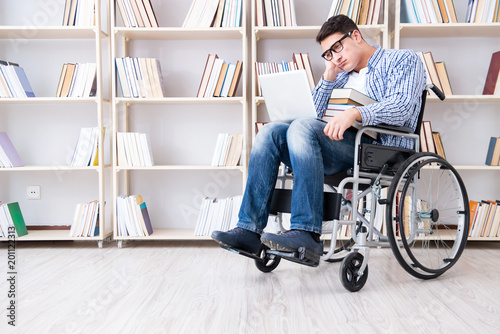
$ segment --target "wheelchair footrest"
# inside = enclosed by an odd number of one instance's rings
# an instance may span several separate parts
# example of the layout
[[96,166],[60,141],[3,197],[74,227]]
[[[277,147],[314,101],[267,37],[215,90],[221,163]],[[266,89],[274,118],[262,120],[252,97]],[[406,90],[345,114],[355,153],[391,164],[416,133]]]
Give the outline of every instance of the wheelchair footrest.
[[268,250],[267,253],[275,255],[287,260],[308,266],[315,267],[319,265],[321,254],[318,254],[309,250],[304,247],[300,247],[297,252],[286,252],[274,250]]
[[249,258],[256,260],[263,260],[256,254],[252,253],[236,248],[230,247],[226,245],[218,243],[220,244],[218,245],[222,248],[237,254],[242,255]]

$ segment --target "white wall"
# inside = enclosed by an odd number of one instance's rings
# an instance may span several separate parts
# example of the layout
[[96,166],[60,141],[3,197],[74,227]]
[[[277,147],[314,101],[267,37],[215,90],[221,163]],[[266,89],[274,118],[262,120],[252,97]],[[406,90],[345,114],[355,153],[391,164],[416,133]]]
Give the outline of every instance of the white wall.
[[[150,137],[155,161],[159,164],[209,164],[218,132],[242,132],[242,116],[240,106],[168,105],[135,106],[130,107],[131,131],[147,132]],[[7,131],[27,165],[67,164],[82,126],[96,126],[96,108],[92,105],[1,105],[0,131]],[[240,172],[213,171],[135,171],[130,173],[131,193],[141,193],[146,201],[155,227],[193,228],[202,196],[222,197],[240,194],[242,190],[242,176]],[[56,172],[0,173],[0,201],[19,201],[28,224],[69,225],[76,203],[97,199],[97,173],[93,172]],[[499,136],[500,115],[497,104],[466,104],[434,103],[428,105],[425,118],[431,120],[435,130],[441,131],[448,160],[455,164],[484,164],[489,136]],[[131,43],[130,56],[158,58],[161,62],[167,96],[195,96],[201,77],[206,58],[209,53],[215,53],[231,62],[242,59],[240,43],[236,41],[200,41],[135,41]],[[66,62],[89,62],[94,60],[95,48],[92,41],[53,40],[21,40],[0,40],[0,59],[18,62],[24,69],[37,96],[54,96],[62,64]],[[452,88],[456,94],[473,94],[481,92],[492,52],[500,50],[500,37],[492,38],[410,38],[402,40],[401,47],[422,51],[432,51],[435,59],[445,61],[449,72]],[[64,0],[0,1],[0,25],[61,25]],[[309,52],[315,77],[319,78],[323,70],[320,46],[313,40],[260,41],[258,55],[260,61],[291,60],[292,52]],[[466,183],[470,199],[499,199],[500,172],[463,171],[462,175]],[[164,27],[180,27],[192,1],[184,0],[152,0],[160,25]],[[330,0],[295,0],[298,25],[321,25],[326,18],[330,5]],[[42,201],[25,201],[25,186],[35,184],[42,186]],[[455,1],[459,20],[465,20],[465,1]],[[109,82],[109,52],[104,53],[105,82]],[[109,108],[105,106],[106,124],[109,128]]]

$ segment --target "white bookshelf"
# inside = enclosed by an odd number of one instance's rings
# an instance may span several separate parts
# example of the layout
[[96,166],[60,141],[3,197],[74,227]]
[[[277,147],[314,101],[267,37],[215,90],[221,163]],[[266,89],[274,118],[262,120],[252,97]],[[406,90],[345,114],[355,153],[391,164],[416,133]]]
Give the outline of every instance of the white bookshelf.
[[[499,137],[498,127],[492,126],[497,123],[500,101],[500,95],[481,95],[492,52],[497,51],[500,40],[500,23],[465,23],[467,2],[454,0],[458,23],[427,24],[421,23],[401,23],[402,2],[398,0],[395,7],[394,30],[394,48],[409,48],[419,51],[431,51],[435,61],[445,61],[453,93],[441,101],[432,93],[428,96],[424,118],[431,120],[434,132],[437,126],[441,135],[449,140],[443,143],[447,159],[461,175],[467,188],[469,200],[498,200],[500,196],[498,189],[500,182],[500,166],[489,166],[484,163],[488,146],[489,137]],[[499,237],[468,237],[469,241],[500,241]]]
[[[249,2],[243,0],[242,13],[242,23],[240,28],[206,28],[200,29],[182,28],[181,22],[187,13],[180,10],[184,5],[173,5],[171,1],[162,1],[152,4],[167,7],[169,11],[178,11],[177,22],[162,21],[162,13],[155,9],[160,28],[132,28],[123,26],[122,19],[114,0],[110,0],[111,14],[111,50],[112,78],[116,78],[115,58],[124,57],[142,57],[135,44],[149,42],[146,52],[150,58],[157,58],[160,62],[163,74],[166,98],[126,98],[121,96],[118,81],[112,80],[112,115],[114,124],[112,150],[113,166],[112,170],[113,182],[113,212],[116,212],[116,197],[122,195],[141,194],[147,205],[154,233],[145,237],[118,236],[116,215],[113,216],[114,238],[118,242],[118,247],[122,247],[123,241],[140,240],[207,240],[211,237],[194,236],[196,220],[194,216],[185,224],[189,227],[174,226],[170,218],[159,218],[160,208],[148,200],[148,190],[155,191],[162,187],[167,189],[168,185],[148,183],[147,187],[139,189],[138,183],[146,182],[143,176],[152,173],[160,179],[172,177],[177,181],[168,197],[177,191],[183,192],[182,179],[175,176],[181,173],[183,178],[203,178],[208,173],[225,173],[238,174],[241,181],[232,187],[243,189],[247,170],[248,114],[247,80],[248,52],[246,24]],[[156,165],[149,167],[125,167],[117,165],[116,132],[134,131],[137,124],[133,115],[144,114],[144,123],[154,123],[152,116],[148,116],[150,111],[161,109],[162,122],[177,121],[180,108],[195,109],[202,113],[211,113],[219,107],[229,110],[231,114],[239,119],[238,125],[244,138],[241,166],[229,167],[212,167],[209,159],[193,163],[176,162],[172,163],[157,163],[157,155],[153,154]],[[179,89],[182,93],[173,93],[166,78],[176,67],[186,72],[186,80],[181,79],[177,83],[180,87],[192,85],[196,90],[201,79],[203,67],[196,73],[190,68],[189,59],[175,64],[167,63],[168,54],[177,51],[174,47],[168,48],[176,43],[187,43],[194,45],[206,43],[222,44],[215,53],[225,60],[225,42],[232,43],[231,47],[237,49],[238,58],[230,61],[242,60],[243,66],[237,96],[227,98],[197,98],[195,89]],[[209,53],[206,46],[200,46],[195,62],[204,66]],[[200,155],[208,150],[213,151],[215,146],[200,143]],[[222,123],[224,119],[214,115],[212,123]],[[200,207],[194,207],[192,197],[188,202],[193,210],[199,212]],[[175,204],[167,204],[168,210],[176,210]],[[151,145],[169,145],[157,141]],[[153,137],[155,133],[146,133]],[[199,187],[204,188],[203,182]]]
[[[33,86],[34,76],[55,73],[59,76],[63,62],[53,66],[44,59],[47,52],[43,43],[60,46],[50,51],[59,53],[64,52],[64,44],[73,41],[93,44],[95,50],[93,60],[97,65],[97,89],[95,97],[83,98],[55,98],[56,85],[51,89],[53,96],[49,92],[33,98],[0,98],[0,118],[2,113],[29,113],[35,110],[47,115],[39,125],[46,132],[57,131],[50,125],[58,122],[56,113],[47,110],[53,106],[60,109],[64,106],[65,114],[71,113],[74,117],[91,109],[94,115],[93,126],[99,127],[99,165],[90,167],[73,167],[61,162],[50,164],[30,164],[23,167],[7,168],[0,168],[0,175],[7,178],[17,185],[26,182],[41,182],[54,176],[61,178],[46,188],[42,186],[42,198],[38,203],[26,201],[24,191],[12,190],[1,194],[3,203],[19,202],[28,228],[28,235],[16,238],[17,241],[81,240],[86,241],[97,241],[98,247],[102,247],[103,241],[112,235],[111,226],[107,224],[105,210],[105,191],[106,185],[105,172],[110,166],[105,164],[103,130],[104,124],[105,95],[109,90],[109,86],[103,78],[103,72],[106,68],[107,58],[103,58],[106,45],[102,46],[108,38],[109,26],[101,26],[101,19],[107,17],[108,12],[106,3],[96,0],[96,26],[86,28],[57,25],[37,26],[5,24],[0,26],[0,41],[11,43],[14,49],[30,45],[33,51],[28,54],[22,54],[23,60],[21,66],[25,68],[40,62],[45,65],[39,68],[39,73],[27,73],[28,79]],[[74,211],[77,203],[82,201],[77,194],[81,189],[74,189],[72,194],[60,195],[69,198],[75,198],[75,201],[61,201],[57,187],[64,175],[71,175],[75,178],[89,174],[93,181],[88,186],[97,190],[86,190],[86,193],[92,193],[92,200],[97,199],[100,205],[99,235],[92,237],[84,237],[74,238],[69,236],[69,228],[73,222]],[[64,205],[56,219],[52,218],[44,207],[50,208]],[[18,129],[22,132],[25,126],[8,124],[8,129]],[[39,150],[38,143],[31,143],[30,150]],[[41,148],[47,150],[61,150],[63,145],[57,147]],[[29,152],[24,152],[23,161],[30,160]],[[20,61],[8,53],[9,61],[17,62]],[[26,3],[17,3],[11,6],[22,7]],[[62,10],[59,16],[56,21],[62,22]],[[26,217],[35,215],[36,219],[26,219]],[[32,4],[33,10],[37,10],[36,4]],[[19,178],[30,180],[17,182]],[[0,238],[1,242],[7,238]],[[83,105],[86,110],[82,112]],[[78,132],[73,137],[77,138]],[[72,62],[71,58],[66,62]]]

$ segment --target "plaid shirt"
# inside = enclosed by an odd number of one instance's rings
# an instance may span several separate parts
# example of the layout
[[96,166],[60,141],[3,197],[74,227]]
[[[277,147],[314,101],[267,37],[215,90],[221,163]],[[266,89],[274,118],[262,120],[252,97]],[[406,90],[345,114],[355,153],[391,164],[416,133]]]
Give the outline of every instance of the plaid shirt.
[[[425,88],[425,70],[422,62],[416,53],[411,50],[398,50],[377,48],[376,52],[370,57],[367,67],[366,87],[367,95],[379,102],[364,106],[356,107],[360,112],[362,117],[362,124],[366,126],[370,125],[385,124],[410,127],[415,130],[422,101],[422,93]],[[343,72],[338,74],[335,81],[327,81],[322,78],[312,92],[313,98],[318,116],[323,118],[331,92],[335,88],[342,88],[347,82],[349,73]],[[380,134],[379,141],[382,145],[412,148],[414,143],[412,139],[392,135]]]

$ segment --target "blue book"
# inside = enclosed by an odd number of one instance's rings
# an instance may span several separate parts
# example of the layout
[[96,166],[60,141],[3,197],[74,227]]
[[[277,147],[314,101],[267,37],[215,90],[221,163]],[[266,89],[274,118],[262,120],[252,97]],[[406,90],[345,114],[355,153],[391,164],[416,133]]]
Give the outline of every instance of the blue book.
[[485,164],[491,166],[496,166],[499,164],[500,144],[500,137],[491,137],[490,140],[486,158]]
[[35,97],[35,95],[33,91],[25,73],[22,67],[16,66],[14,66],[14,69],[16,73],[27,96],[28,97]]

